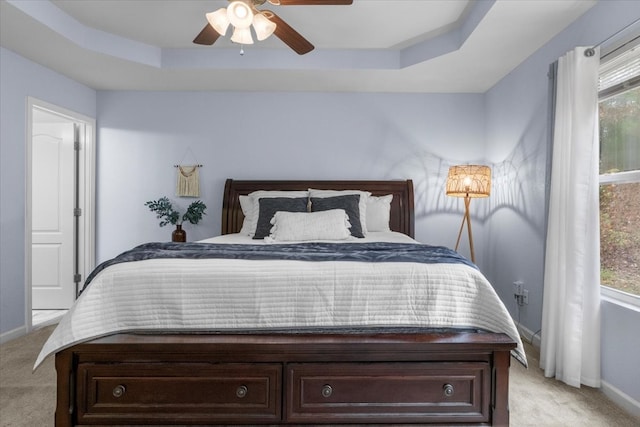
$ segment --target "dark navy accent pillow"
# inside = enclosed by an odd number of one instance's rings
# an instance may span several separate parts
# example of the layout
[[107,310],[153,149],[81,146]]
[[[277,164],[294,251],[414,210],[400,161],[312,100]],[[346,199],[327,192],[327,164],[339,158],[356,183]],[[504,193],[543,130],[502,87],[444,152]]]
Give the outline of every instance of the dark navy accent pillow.
[[261,198],[258,200],[259,206],[259,214],[255,233],[252,239],[263,239],[270,234],[270,231],[272,227],[271,220],[277,211],[295,212],[307,212],[308,198],[298,198],[276,197],[273,198]]
[[352,194],[350,195],[346,195],[322,198],[316,197],[311,197],[311,211],[314,212],[335,209],[343,209],[347,213],[351,225],[350,232],[353,237],[364,238],[360,216],[359,206],[360,196],[359,194]]

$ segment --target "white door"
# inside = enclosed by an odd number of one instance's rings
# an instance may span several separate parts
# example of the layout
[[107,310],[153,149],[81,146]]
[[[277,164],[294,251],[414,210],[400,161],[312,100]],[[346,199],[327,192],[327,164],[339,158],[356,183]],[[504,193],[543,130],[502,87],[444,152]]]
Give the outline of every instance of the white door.
[[74,126],[70,120],[63,123],[39,123],[33,122],[32,148],[32,309],[69,309],[75,300],[74,263],[74,227],[75,177]]

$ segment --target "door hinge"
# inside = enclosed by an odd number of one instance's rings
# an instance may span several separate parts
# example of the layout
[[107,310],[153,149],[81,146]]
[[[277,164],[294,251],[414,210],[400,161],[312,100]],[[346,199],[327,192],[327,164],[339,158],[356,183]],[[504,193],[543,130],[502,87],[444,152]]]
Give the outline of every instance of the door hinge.
[[74,274],[74,282],[76,283],[80,283],[82,279],[82,278],[81,274]]
[[74,216],[78,217],[82,215],[82,209],[80,208],[74,208],[73,212]]
[[81,149],[81,145],[80,141],[76,140],[75,142],[74,140],[74,150],[76,151],[80,151]]

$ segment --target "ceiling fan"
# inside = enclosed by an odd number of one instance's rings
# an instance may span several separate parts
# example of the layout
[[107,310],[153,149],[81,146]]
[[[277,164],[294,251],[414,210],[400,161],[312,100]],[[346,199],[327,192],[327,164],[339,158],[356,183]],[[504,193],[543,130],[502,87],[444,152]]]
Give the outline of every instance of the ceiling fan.
[[208,23],[192,42],[203,45],[212,45],[221,35],[225,35],[229,26],[233,27],[232,41],[241,44],[253,44],[253,39],[250,28],[253,27],[258,40],[263,40],[274,34],[298,54],[303,55],[313,50],[314,46],[300,34],[273,12],[268,10],[260,10],[256,8],[267,2],[273,5],[285,6],[290,5],[351,5],[354,0],[229,0],[229,6],[206,14]]

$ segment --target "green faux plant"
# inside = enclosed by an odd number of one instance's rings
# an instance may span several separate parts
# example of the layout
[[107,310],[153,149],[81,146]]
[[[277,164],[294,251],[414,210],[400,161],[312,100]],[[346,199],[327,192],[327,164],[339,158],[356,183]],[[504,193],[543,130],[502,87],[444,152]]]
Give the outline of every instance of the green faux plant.
[[159,225],[162,227],[169,224],[176,225],[180,225],[185,221],[186,221],[192,224],[197,224],[205,214],[206,206],[203,202],[199,200],[195,201],[189,205],[186,212],[181,216],[179,212],[173,207],[171,202],[166,196],[159,199],[145,202],[145,206],[149,207],[152,212],[156,213],[157,218],[161,220]]

